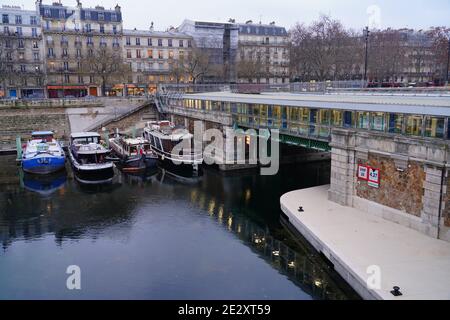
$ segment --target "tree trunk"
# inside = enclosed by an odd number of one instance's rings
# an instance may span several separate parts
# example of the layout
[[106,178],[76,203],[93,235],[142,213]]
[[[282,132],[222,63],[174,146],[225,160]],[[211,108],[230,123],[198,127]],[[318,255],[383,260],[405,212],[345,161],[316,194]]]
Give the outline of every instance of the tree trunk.
[[102,78],[102,91],[101,96],[104,97],[105,97],[106,89],[106,82],[105,78]]

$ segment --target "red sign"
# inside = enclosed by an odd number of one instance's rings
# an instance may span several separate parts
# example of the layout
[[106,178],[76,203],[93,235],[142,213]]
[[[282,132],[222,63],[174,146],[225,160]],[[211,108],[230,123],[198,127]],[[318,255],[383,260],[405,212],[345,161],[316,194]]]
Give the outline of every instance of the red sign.
[[375,188],[379,188],[380,182],[380,170],[378,169],[373,168],[369,167],[369,174],[368,185]]
[[358,166],[358,179],[364,180],[367,181],[368,179],[368,177],[369,171],[367,166],[359,165]]
[[369,187],[379,188],[380,184],[380,170],[378,169],[373,168],[369,166],[361,165],[362,164],[358,165],[358,169],[357,176],[359,180],[369,181],[368,182]]

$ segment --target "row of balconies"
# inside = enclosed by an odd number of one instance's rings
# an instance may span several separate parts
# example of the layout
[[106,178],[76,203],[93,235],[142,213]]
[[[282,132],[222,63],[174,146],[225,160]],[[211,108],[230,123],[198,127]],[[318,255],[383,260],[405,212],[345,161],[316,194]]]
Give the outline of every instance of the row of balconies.
[[32,34],[24,34],[22,33],[20,34],[16,32],[8,32],[0,31],[0,36],[5,38],[9,38],[26,39],[40,39],[43,37],[39,34],[34,35]]
[[84,28],[80,29],[71,29],[52,27],[48,28],[44,27],[43,30],[46,33],[63,33],[84,34],[96,35],[95,34],[101,35],[105,34],[114,35],[122,35],[122,31],[118,30],[114,32],[113,30],[106,30],[106,28],[103,32],[99,30],[89,29]]
[[[63,40],[60,42],[62,47],[67,47],[69,46],[69,42],[67,41]],[[82,47],[82,42],[80,41],[75,41],[74,44],[76,48]],[[52,40],[46,40],[47,46],[54,46],[54,43],[56,43]],[[92,42],[88,42],[86,43],[87,47],[93,47],[96,45]],[[112,44],[113,48],[120,48],[120,43],[114,43]],[[102,47],[106,47],[109,45],[106,43],[100,43],[99,46]]]

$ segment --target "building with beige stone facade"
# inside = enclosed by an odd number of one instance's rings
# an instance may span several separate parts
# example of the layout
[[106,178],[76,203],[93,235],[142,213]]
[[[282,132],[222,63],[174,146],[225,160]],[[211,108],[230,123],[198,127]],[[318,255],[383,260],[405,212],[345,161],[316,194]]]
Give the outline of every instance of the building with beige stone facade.
[[288,84],[290,75],[289,70],[290,59],[289,52],[289,37],[285,27],[276,26],[274,22],[268,25],[262,24],[256,24],[250,21],[244,24],[238,24],[239,30],[238,78],[238,82],[243,83]]
[[0,97],[23,98],[39,98],[44,97],[43,83],[44,79],[43,68],[43,57],[42,36],[39,16],[36,11],[26,10],[21,9],[21,7],[4,5],[0,9]]
[[192,82],[189,74],[184,67],[184,63],[188,60],[192,51],[192,37],[182,33],[178,32],[174,29],[165,32],[153,31],[153,26],[150,31],[138,30],[124,30],[123,39],[123,53],[125,61],[131,65],[132,75],[128,82],[128,94],[138,95],[153,92],[157,89],[158,84],[167,83],[187,83]]
[[108,92],[102,93],[102,86],[97,76],[87,71],[83,66],[83,62],[88,57],[93,55],[98,48],[106,48],[118,54],[122,53],[121,43],[123,30],[121,9],[118,5],[113,9],[108,10],[100,6],[93,8],[84,8],[79,0],[76,7],[68,7],[56,2],[51,5],[42,4],[42,1],[37,1],[37,9],[42,19],[43,41],[46,62],[45,69],[47,76],[47,88],[49,97],[80,97],[88,95],[95,96],[106,94],[113,91],[113,84],[106,88]]

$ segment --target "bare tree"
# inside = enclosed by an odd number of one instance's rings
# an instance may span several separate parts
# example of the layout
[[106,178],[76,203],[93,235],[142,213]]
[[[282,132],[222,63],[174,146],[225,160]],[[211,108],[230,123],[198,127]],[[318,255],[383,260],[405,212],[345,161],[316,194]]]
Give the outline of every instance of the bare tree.
[[184,65],[186,72],[191,78],[194,84],[199,83],[197,82],[202,81],[205,76],[211,73],[212,69],[212,64],[210,64],[210,55],[205,49],[193,48],[191,52],[189,53],[188,58]]
[[15,74],[13,69],[12,60],[12,49],[7,49],[12,47],[11,41],[5,36],[0,36],[0,84],[6,96],[6,92],[7,84],[14,81],[14,76]]
[[349,65],[353,65],[351,53],[351,47],[350,34],[339,21],[335,20],[328,16],[322,15],[319,20],[315,21],[309,26],[302,24],[298,24],[290,31],[291,41],[291,66],[294,73],[302,80],[316,80],[323,81],[332,79],[336,80],[346,73],[344,70],[349,68]]
[[131,73],[131,69],[130,65],[125,63],[120,51],[116,51],[106,47],[101,47],[96,50],[90,55],[87,58],[84,64],[84,71],[100,81],[102,89],[102,95],[105,95],[107,85],[111,85],[115,83],[121,83],[127,79]]
[[406,68],[411,65],[411,61],[408,61],[407,55],[408,51],[405,45],[407,35],[399,30],[388,29],[372,33],[369,43],[369,58],[368,69],[369,79],[370,79],[379,83],[393,81],[400,75],[404,73]]
[[179,84],[181,80],[182,79],[186,78],[187,75],[188,77],[187,71],[187,67],[186,62],[183,58],[179,60],[174,60],[170,65],[170,70],[169,72],[170,76],[174,78],[177,84]]
[[269,76],[265,72],[265,66],[261,59],[261,57],[255,50],[251,50],[246,52],[244,51],[241,52],[241,58],[237,64],[237,73],[239,78],[247,79],[248,82],[252,82],[256,78],[260,78]]
[[449,43],[450,35],[450,28],[446,27],[432,27],[428,32],[431,38],[432,44],[432,53],[431,62],[435,80],[436,80],[442,83],[445,81],[446,70],[447,66]]

